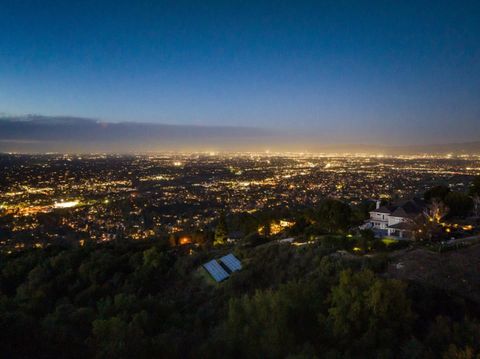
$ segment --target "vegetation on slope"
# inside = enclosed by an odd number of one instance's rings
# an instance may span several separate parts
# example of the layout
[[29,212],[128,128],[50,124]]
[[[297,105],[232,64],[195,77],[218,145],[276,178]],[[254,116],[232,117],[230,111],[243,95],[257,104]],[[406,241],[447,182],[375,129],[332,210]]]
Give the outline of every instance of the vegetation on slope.
[[244,269],[222,283],[214,285],[198,274],[201,264],[226,252],[231,248],[205,249],[191,255],[178,249],[171,249],[165,241],[135,243],[114,243],[73,248],[53,248],[26,251],[2,257],[0,267],[0,343],[4,357],[43,357],[96,358],[160,357],[164,358],[233,357],[267,358],[356,357],[412,358],[419,357],[472,358],[480,352],[480,325],[468,302],[460,298],[415,284],[383,278],[384,260],[360,257],[352,261],[331,255],[335,250],[328,242],[300,247],[276,244],[234,249],[244,264]]

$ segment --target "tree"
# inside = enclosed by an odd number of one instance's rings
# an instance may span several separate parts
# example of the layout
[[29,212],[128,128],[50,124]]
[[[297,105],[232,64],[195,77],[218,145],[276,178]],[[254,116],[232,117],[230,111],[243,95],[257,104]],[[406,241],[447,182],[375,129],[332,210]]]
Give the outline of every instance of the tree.
[[421,215],[409,220],[409,222],[412,226],[412,239],[423,241],[424,240],[431,240],[439,236],[443,233],[443,227],[435,220],[435,216],[430,214],[427,209],[424,216]]
[[448,207],[440,200],[435,198],[424,210],[423,214],[409,220],[412,225],[413,229],[413,238],[416,240],[431,240],[442,233],[444,232],[440,224],[444,218],[449,212]]
[[275,291],[271,290],[257,291],[254,295],[231,299],[228,306],[228,311],[225,326],[225,339],[228,344],[231,353],[235,353],[234,357],[240,357],[251,358],[256,357],[279,358],[284,357],[309,339],[315,338],[319,329],[318,325],[317,312],[322,301],[316,292],[314,287],[304,283],[291,282],[281,286]]
[[258,245],[262,244],[266,242],[266,239],[257,232],[259,231],[254,231],[245,236],[240,242],[242,247],[254,247]]
[[146,268],[151,268],[157,270],[161,272],[165,272],[168,270],[170,263],[168,256],[165,252],[161,252],[157,247],[152,247],[143,252],[143,263]]
[[311,223],[306,217],[305,215],[301,215],[296,218],[295,223],[288,231],[289,235],[295,236],[303,234],[305,230]]
[[174,234],[170,234],[168,238],[168,242],[171,247],[173,247],[177,246],[177,239]]
[[472,210],[474,206],[473,201],[467,194],[460,192],[450,192],[445,198],[445,204],[449,207],[451,216],[465,217],[465,216],[469,215]]
[[350,226],[350,222],[352,215],[351,207],[347,204],[338,200],[332,199],[327,199],[321,203],[317,214],[319,223],[328,233],[346,232]]
[[472,198],[473,202],[473,208],[474,216],[479,217],[480,217],[480,195],[476,195]]
[[371,201],[362,201],[361,203],[353,208],[353,212],[352,214],[354,222],[360,224],[362,223],[369,218],[370,218],[370,211],[374,210],[375,208],[375,202]]
[[424,346],[420,341],[415,338],[412,338],[403,345],[401,349],[401,354],[400,358],[405,359],[420,359],[425,357],[424,354],[425,347]]
[[333,335],[341,347],[352,348],[352,357],[362,352],[362,356],[367,356],[368,351],[378,350],[382,348],[391,348],[400,340],[408,335],[414,318],[410,302],[406,295],[406,286],[403,282],[396,280],[387,280],[376,278],[373,272],[366,270],[353,274],[351,270],[341,271],[339,284],[331,290],[331,305],[328,318],[332,325]]
[[226,216],[222,215],[215,229],[214,240],[214,245],[220,245],[225,244],[227,237],[227,226],[226,222],[225,217]]
[[129,323],[115,316],[108,319],[98,319],[92,322],[92,330],[93,338],[88,339],[98,358],[130,358],[133,356],[141,356],[140,353],[145,347],[142,342],[143,331],[137,321],[133,320]]
[[449,210],[441,200],[435,198],[432,201],[427,207],[424,213],[425,216],[429,222],[440,223],[442,220],[447,214]]
[[444,185],[440,185],[433,187],[425,192],[424,195],[424,200],[428,202],[430,202],[436,199],[437,200],[443,201],[445,198],[450,192],[450,188]]
[[264,238],[268,239],[269,238],[271,234],[271,230],[272,226],[271,225],[271,221],[268,219],[267,218],[264,222],[264,225],[260,228],[263,230],[263,234]]
[[480,196],[480,176],[477,176],[473,181],[470,188],[469,193],[472,197],[479,196]]
[[375,236],[374,232],[370,229],[365,229],[367,230],[361,230],[360,232],[360,236],[357,241],[358,245],[364,252],[368,252],[373,245],[375,241]]
[[466,346],[464,349],[458,348],[455,344],[451,344],[448,349],[443,355],[443,359],[475,359],[475,354],[473,350],[470,346]]
[[443,316],[438,316],[431,324],[425,339],[425,344],[435,353],[437,357],[449,358],[475,358],[475,354],[480,354],[480,323],[473,321],[466,318],[462,321],[458,322],[454,322],[451,318]]

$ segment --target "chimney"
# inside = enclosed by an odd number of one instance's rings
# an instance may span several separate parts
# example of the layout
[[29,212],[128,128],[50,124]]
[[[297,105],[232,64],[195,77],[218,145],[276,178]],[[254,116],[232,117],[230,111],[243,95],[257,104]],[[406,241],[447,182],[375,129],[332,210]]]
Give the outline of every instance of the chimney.
[[381,201],[380,200],[376,200],[376,209],[379,209],[381,205]]

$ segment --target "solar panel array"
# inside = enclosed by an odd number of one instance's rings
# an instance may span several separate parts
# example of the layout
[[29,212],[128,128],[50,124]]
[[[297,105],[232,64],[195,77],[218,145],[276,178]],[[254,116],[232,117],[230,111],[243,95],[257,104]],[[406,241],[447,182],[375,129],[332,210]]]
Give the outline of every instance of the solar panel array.
[[208,262],[203,265],[204,269],[211,275],[216,282],[221,282],[229,277],[230,273],[241,270],[242,268],[241,262],[232,254],[227,255],[222,257],[218,261],[214,259]]
[[229,277],[229,275],[220,265],[216,260],[211,260],[203,265],[203,266],[207,271],[214,279],[215,281],[220,282]]
[[220,260],[231,272],[234,272],[242,269],[241,262],[232,254],[228,254],[228,255],[221,257]]

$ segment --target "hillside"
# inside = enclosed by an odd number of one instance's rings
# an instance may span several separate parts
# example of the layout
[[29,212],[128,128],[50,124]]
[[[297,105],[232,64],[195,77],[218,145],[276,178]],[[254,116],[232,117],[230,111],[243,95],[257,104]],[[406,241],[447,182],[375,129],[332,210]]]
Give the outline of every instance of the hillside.
[[459,250],[442,253],[437,253],[424,249],[417,249],[406,252],[391,262],[388,267],[388,273],[391,277],[415,282],[452,292],[476,302],[480,305],[480,243],[473,246]]
[[[0,322],[2,355],[9,358],[55,357],[81,358],[149,358],[153,357],[172,358],[250,358],[381,357],[385,358],[456,357],[466,352],[480,352],[480,326],[476,312],[458,297],[414,283],[383,278],[386,257],[332,256],[346,239],[326,237],[316,243],[300,246],[273,243],[252,247],[189,248],[171,249],[162,241],[92,245],[76,248],[50,248],[2,256],[0,263]],[[220,284],[215,284],[201,273],[201,264],[233,250],[243,264],[243,269]]]

